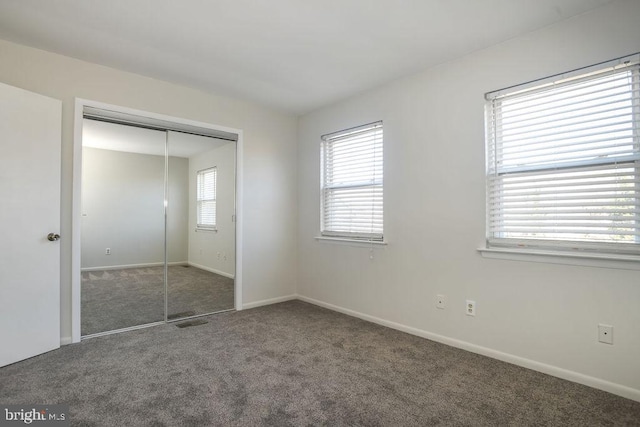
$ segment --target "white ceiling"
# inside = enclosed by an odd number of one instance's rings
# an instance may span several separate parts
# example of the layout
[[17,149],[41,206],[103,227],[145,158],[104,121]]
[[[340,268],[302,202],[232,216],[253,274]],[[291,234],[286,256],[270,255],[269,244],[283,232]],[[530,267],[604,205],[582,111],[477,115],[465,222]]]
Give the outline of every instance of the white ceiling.
[[1,0],[0,5],[0,38],[105,65],[213,92],[250,100],[298,114],[302,114],[384,83],[548,25],[605,4],[611,0],[181,0]]

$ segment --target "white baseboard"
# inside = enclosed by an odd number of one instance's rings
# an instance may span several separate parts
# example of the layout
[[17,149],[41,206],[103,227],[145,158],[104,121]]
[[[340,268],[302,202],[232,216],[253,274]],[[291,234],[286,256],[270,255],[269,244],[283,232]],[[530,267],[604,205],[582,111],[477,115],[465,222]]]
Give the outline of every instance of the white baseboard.
[[249,309],[269,305],[288,301],[297,299],[299,297],[295,294],[279,297],[263,300],[247,303],[243,304],[242,309]]
[[[157,262],[155,263],[129,264],[123,265],[103,266],[82,268],[81,271],[86,272],[108,270],[130,269],[134,268],[157,267],[165,265],[163,262]],[[188,265],[223,276],[229,278],[234,279],[234,275],[229,273],[218,270],[198,264],[185,261],[180,261],[178,262],[169,262],[168,265],[171,266]]]
[[70,336],[66,336],[68,337],[61,337],[60,341],[60,345],[62,346],[72,344],[72,337]]
[[296,295],[297,299],[332,310],[417,336],[482,355],[520,366],[570,381],[598,389],[636,401],[640,401],[640,390],[635,389],[622,385],[561,368],[492,349],[408,326],[348,309],[301,295]]
[[[96,271],[105,270],[113,270],[128,269],[137,268],[154,267],[163,266],[165,262],[158,262],[154,263],[130,264],[123,265],[105,266],[92,267],[82,268],[81,271],[84,272]],[[178,262],[169,262],[168,264],[169,266],[182,265],[188,265],[188,261],[180,261]]]
[[190,262],[187,263],[187,264],[194,267],[210,272],[232,279],[236,278],[235,277],[234,275],[229,273],[218,270],[198,264]]

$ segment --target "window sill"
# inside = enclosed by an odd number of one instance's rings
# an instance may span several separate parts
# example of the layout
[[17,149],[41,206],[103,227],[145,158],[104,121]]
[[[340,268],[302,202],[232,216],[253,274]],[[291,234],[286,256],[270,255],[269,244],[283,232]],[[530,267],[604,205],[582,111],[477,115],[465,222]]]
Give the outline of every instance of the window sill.
[[197,228],[196,227],[195,232],[212,232],[217,233],[218,231],[218,229],[216,228]]
[[509,260],[571,265],[606,268],[633,270],[640,270],[640,256],[628,255],[622,255],[595,253],[570,253],[558,251],[508,248],[492,248],[482,247],[477,249],[484,258]]
[[372,245],[383,246],[387,245],[387,241],[371,241],[365,240],[344,238],[323,236],[316,236],[315,239],[319,241],[324,241],[328,243],[334,243],[350,245],[354,246],[371,247]]

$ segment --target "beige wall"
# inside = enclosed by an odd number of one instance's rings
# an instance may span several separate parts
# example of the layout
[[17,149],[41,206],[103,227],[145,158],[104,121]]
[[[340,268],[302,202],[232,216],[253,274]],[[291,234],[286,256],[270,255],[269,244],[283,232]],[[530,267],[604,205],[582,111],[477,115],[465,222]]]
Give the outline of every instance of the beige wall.
[[[633,53],[640,49],[640,1],[618,1],[577,17],[428,70],[302,117],[299,122],[298,196],[299,200],[299,264],[298,293],[306,298],[444,342],[613,391],[640,400],[640,271],[636,270],[483,258],[477,250],[485,241],[484,93]],[[374,258],[370,260],[370,248],[318,241],[320,218],[320,135],[369,122],[384,120],[385,152],[385,236],[389,246],[373,248]],[[614,324],[614,346],[597,343],[597,323]],[[465,299],[477,301],[477,316],[465,316]],[[447,308],[441,311],[434,306],[437,293],[447,295]]]
[[238,202],[243,205],[243,303],[253,303],[294,293],[296,276],[296,244],[295,225],[297,220],[296,197],[296,117],[249,103],[105,67],[0,40],[0,81],[4,83],[62,100],[63,106],[61,241],[61,332],[64,341],[69,341],[71,334],[71,245],[73,130],[74,98],[78,97],[141,110],[200,121],[243,130],[243,168],[244,198]]

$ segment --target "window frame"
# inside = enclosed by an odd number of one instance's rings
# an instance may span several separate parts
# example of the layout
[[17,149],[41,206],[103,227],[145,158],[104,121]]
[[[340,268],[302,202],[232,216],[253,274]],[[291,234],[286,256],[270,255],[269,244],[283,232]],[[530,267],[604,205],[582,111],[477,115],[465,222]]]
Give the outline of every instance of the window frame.
[[[196,173],[196,230],[201,231],[217,231],[217,166],[214,166],[199,170]],[[213,202],[213,224],[205,224],[202,217],[203,205],[207,202]],[[213,173],[213,198],[205,198],[206,194],[200,194],[207,190],[205,188],[201,189],[204,184],[204,180],[206,179],[206,175],[212,173]]]
[[[384,243],[384,179],[383,175],[384,163],[384,146],[383,123],[382,120],[327,134],[322,136],[320,155],[321,168],[320,187],[320,239],[376,243]],[[372,151],[368,151],[372,162],[367,166],[378,172],[373,173],[373,180],[367,181],[357,180],[347,183],[331,184],[326,168],[329,161],[328,154],[330,145],[338,141],[344,141],[354,138],[365,136],[371,134]],[[372,216],[369,226],[371,232],[341,230],[331,227],[326,219],[331,216],[337,216],[335,210],[333,215],[327,210],[331,209],[327,204],[331,193],[343,190],[365,190],[370,189],[372,193],[368,202],[371,206]],[[350,227],[357,228],[357,224],[351,223]],[[377,221],[373,217],[380,217]],[[379,197],[379,203],[375,202]]]
[[[588,160],[576,165],[562,168],[574,172],[582,168],[594,167],[599,164],[615,168],[619,164],[627,164],[635,181],[640,179],[640,114],[640,72],[640,55],[636,54],[584,68],[485,94],[486,154],[486,220],[485,229],[486,247],[482,251],[499,253],[512,252],[547,255],[583,256],[587,258],[614,259],[640,261],[640,236],[636,235],[630,243],[596,242],[558,238],[531,239],[499,236],[500,232],[493,232],[491,221],[496,218],[495,212],[503,208],[492,209],[492,180],[501,174],[505,176],[526,173],[528,166],[512,168],[510,172],[500,171],[496,163],[498,139],[495,133],[501,125],[494,116],[496,102],[502,97],[525,92],[531,93],[557,83],[583,79],[593,81],[603,74],[598,73],[609,68],[625,68],[631,72],[631,111],[632,135],[630,144],[632,154],[626,161],[608,160]],[[640,206],[640,184],[636,181],[631,192],[635,194],[631,206]],[[633,217],[635,228],[630,233],[637,233],[640,226],[640,212],[636,212]],[[559,170],[553,162],[546,167],[536,167],[537,171]]]

